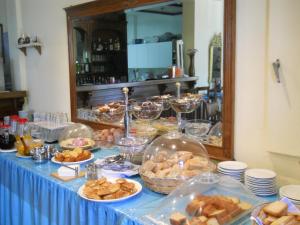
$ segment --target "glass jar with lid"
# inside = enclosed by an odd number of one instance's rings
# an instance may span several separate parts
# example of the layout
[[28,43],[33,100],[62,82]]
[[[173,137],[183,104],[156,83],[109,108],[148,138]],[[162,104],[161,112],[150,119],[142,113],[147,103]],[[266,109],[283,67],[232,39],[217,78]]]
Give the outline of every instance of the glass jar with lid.
[[15,139],[14,135],[10,134],[10,130],[11,126],[5,124],[0,126],[0,149],[3,150],[8,150],[13,148],[14,147]]

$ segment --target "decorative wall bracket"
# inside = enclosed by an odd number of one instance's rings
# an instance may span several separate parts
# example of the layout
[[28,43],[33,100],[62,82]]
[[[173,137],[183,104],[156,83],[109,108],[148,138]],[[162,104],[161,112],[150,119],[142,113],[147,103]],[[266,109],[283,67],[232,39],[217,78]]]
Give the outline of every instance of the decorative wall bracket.
[[17,49],[18,48],[23,52],[26,57],[27,55],[27,48],[35,48],[41,56],[42,52],[41,51],[42,44],[38,42],[35,43],[31,43],[27,44],[17,45]]

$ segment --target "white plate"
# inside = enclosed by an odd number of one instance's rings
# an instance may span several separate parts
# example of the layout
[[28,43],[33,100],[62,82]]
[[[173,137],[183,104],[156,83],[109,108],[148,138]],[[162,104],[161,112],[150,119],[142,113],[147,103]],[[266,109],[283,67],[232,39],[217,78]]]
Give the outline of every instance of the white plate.
[[247,188],[253,191],[258,192],[264,192],[262,193],[267,192],[277,192],[277,191],[276,187],[269,188],[263,189],[265,188],[261,188],[251,187],[246,185]]
[[261,183],[250,181],[249,180],[245,178],[245,182],[251,185],[260,186],[274,186],[278,184],[275,182],[265,183]]
[[225,170],[218,168],[218,172],[219,171],[226,173],[229,173],[239,175],[244,175],[244,171],[240,172],[232,171]]
[[238,174],[225,172],[218,170],[218,172],[223,174],[235,176],[241,177],[245,177],[244,176],[243,174]]
[[279,191],[280,193],[280,195],[286,196],[288,198],[293,200],[300,201],[300,185],[288,185],[281,187]]
[[5,153],[17,152],[18,151],[14,148],[15,149],[10,149],[6,150],[0,149],[0,152]]
[[246,169],[245,175],[252,178],[257,179],[272,179],[276,177],[276,173],[274,171],[266,169],[248,169],[247,171]]
[[246,163],[241,162],[237,161],[226,161],[218,163],[218,167],[223,168],[221,169],[236,170],[244,170],[248,167]]
[[[83,192],[85,185],[83,185],[79,188],[78,192],[77,192],[79,196],[87,200],[95,202],[108,203],[110,203],[122,201],[133,197],[140,193],[142,190],[142,185],[138,182],[134,180],[128,179],[124,179],[127,181],[135,184],[135,187],[137,190],[138,191],[133,194],[132,195],[117,199],[102,200],[90,199],[85,196]],[[111,178],[107,180],[113,182],[118,179],[116,178]]]
[[290,200],[293,204],[300,205],[300,201],[293,200],[286,197],[287,196],[280,195],[280,198],[284,198],[284,197]]
[[276,181],[276,177],[272,178],[255,178],[251,177],[246,174],[245,173],[245,177],[249,180],[257,182],[267,183]]
[[88,159],[80,161],[72,162],[62,162],[55,160],[55,157],[52,157],[51,160],[53,163],[60,164],[68,165],[77,164],[83,164],[93,159],[94,159],[94,154],[91,154],[91,157]]
[[268,183],[258,183],[250,181],[246,179],[245,178],[245,182],[250,185],[254,186],[263,187],[276,186],[276,182]]
[[221,170],[226,172],[239,173],[244,173],[245,171],[245,169],[241,170],[235,170],[225,169],[221,167],[218,167],[218,170]]
[[28,159],[33,157],[31,156],[26,156],[20,155],[17,151],[16,156],[16,157],[21,158]]
[[267,194],[253,193],[257,196],[265,197],[268,196],[272,196],[277,194],[277,192],[273,193]]
[[250,188],[248,189],[261,190],[277,190],[277,187],[275,186],[264,187],[252,186],[248,185],[250,184],[245,183],[246,187]]

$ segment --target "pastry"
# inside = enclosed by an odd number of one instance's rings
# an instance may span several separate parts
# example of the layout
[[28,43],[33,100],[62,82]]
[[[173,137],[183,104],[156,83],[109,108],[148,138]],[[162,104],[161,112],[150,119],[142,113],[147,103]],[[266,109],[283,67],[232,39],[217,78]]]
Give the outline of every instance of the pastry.
[[202,210],[205,204],[205,202],[196,200],[195,198],[194,200],[189,203],[186,207],[186,211],[190,216],[194,216],[198,214],[199,211],[203,211]]
[[184,225],[187,219],[186,216],[185,216],[182,214],[178,212],[173,213],[170,217],[170,224],[173,225]]
[[276,217],[280,217],[287,214],[288,205],[285,203],[280,201],[276,201],[274,202],[269,204],[263,209],[265,213],[266,213],[272,216]]
[[59,162],[74,162],[83,161],[91,158],[91,152],[88,150],[84,150],[81,148],[76,148],[73,150],[65,150],[60,153],[57,153],[55,156],[55,160]]
[[[216,196],[218,195],[213,196],[197,195],[194,199],[187,204],[185,211],[191,219],[184,222],[183,224],[196,225],[221,225],[229,223],[232,219],[240,214],[246,210],[250,209],[252,206],[248,203],[244,202],[240,202],[239,198],[228,196]],[[238,205],[242,203],[243,209]],[[181,218],[186,215],[181,214]]]
[[125,179],[117,179],[114,183],[109,181],[105,178],[99,178],[101,179],[87,181],[83,189],[83,194],[88,198],[98,200],[102,200],[117,199],[132,195],[133,194],[137,192],[137,190],[134,183],[130,182],[129,182]]
[[78,148],[86,149],[94,146],[95,144],[95,143],[92,139],[88,138],[70,138],[65,140],[64,140],[60,142],[60,146],[64,149],[71,149]]

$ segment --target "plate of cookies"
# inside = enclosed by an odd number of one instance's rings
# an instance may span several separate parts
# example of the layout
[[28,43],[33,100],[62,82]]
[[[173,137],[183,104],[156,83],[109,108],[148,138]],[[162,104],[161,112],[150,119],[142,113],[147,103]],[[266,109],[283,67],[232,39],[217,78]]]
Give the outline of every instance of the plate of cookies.
[[120,178],[107,178],[103,177],[97,180],[90,180],[80,187],[78,191],[79,196],[87,200],[97,202],[109,203],[122,201],[134,197],[142,191],[142,185],[138,182],[130,179]]
[[82,164],[94,159],[94,154],[92,154],[89,150],[85,150],[81,148],[76,148],[73,150],[63,150],[63,151],[56,154],[51,160],[53,163],[60,164],[67,164],[65,165],[72,164]]

